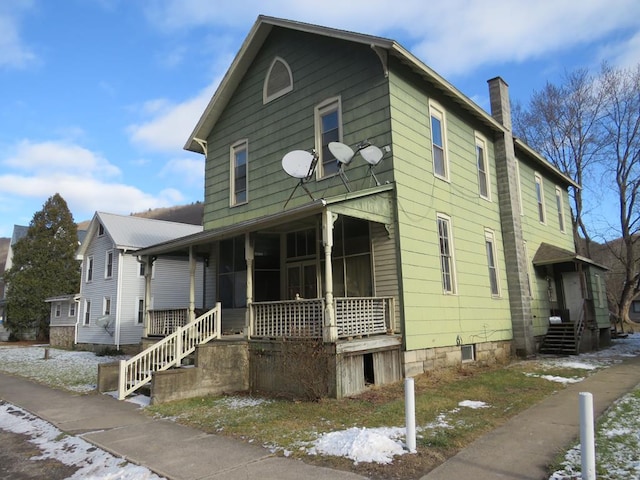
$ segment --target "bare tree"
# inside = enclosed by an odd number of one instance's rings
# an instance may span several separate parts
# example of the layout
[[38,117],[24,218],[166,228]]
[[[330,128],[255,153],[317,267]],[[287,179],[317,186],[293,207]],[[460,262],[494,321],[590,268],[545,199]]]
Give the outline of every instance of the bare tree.
[[[527,108],[517,105],[514,111],[514,133],[544,156],[559,170],[581,186],[602,153],[603,139],[600,129],[599,117],[602,106],[602,93],[596,82],[589,74],[587,70],[579,70],[565,74],[561,84],[557,85],[547,83],[541,91],[534,92]],[[571,189],[571,211],[573,230],[577,250],[589,256],[590,235],[583,220],[584,208],[582,189]],[[581,235],[585,242],[577,242]]]
[[617,313],[625,324],[630,324],[629,309],[634,298],[640,291],[640,248],[636,245],[639,239],[640,215],[639,195],[640,191],[640,64],[633,69],[623,70],[604,65],[600,77],[600,87],[603,94],[604,104],[600,121],[605,131],[608,170],[614,174],[614,189],[618,197],[620,230],[621,234],[619,247],[612,251],[621,266],[620,288],[615,303]]

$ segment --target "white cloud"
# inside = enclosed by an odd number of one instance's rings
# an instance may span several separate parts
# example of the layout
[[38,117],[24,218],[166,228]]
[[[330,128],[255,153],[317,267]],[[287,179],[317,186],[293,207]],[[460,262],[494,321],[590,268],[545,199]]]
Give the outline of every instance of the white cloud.
[[151,100],[144,105],[143,110],[151,115],[150,119],[143,123],[130,125],[127,129],[133,143],[154,151],[176,152],[181,150],[207,105],[219,81],[218,79],[194,97],[177,104],[171,104],[163,99]]
[[19,1],[9,5],[5,4],[0,9],[0,68],[23,68],[33,63],[38,59],[29,47],[25,45],[20,33],[19,24],[19,17],[21,12],[29,7],[31,2]]
[[181,179],[183,184],[198,187],[202,190],[204,181],[204,172],[205,164],[204,157],[194,155],[195,158],[181,158],[173,159],[166,163],[160,172],[160,177],[169,177]]

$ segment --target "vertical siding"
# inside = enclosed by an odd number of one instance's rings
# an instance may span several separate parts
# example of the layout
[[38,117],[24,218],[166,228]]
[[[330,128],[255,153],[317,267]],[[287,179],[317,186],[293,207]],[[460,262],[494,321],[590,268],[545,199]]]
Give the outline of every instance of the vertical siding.
[[[445,99],[425,91],[423,83],[397,66],[389,76],[393,133],[394,177],[397,191],[398,231],[402,269],[401,275],[407,350],[489,341],[510,340],[512,335],[497,193],[496,171],[493,146],[490,135],[482,131],[481,127],[467,122],[455,107]],[[445,111],[446,146],[449,161],[450,183],[433,176],[429,108],[429,100],[436,100]],[[442,286],[436,218],[437,212],[451,216],[457,290],[456,295],[444,295]],[[481,198],[478,189],[475,143],[476,128],[486,140],[492,202]],[[497,298],[491,296],[485,247],[485,229],[493,230],[495,239],[501,296]]]
[[395,229],[393,225],[389,226],[390,230],[388,233],[384,225],[372,222],[371,224],[372,252],[373,258],[374,296],[393,297],[396,299],[395,308],[395,321],[394,329],[397,333],[402,331],[402,324],[400,314],[401,310],[400,305],[400,291],[398,281],[398,270],[397,263]]
[[[205,171],[205,229],[211,229],[270,214],[279,213],[297,182],[282,170],[281,161],[285,154],[293,150],[311,150],[314,146],[314,107],[326,99],[337,96],[341,98],[344,133],[344,142],[352,146],[366,138],[380,146],[389,144],[389,115],[386,83],[380,61],[374,51],[366,46],[329,38],[275,28],[261,50],[231,99],[208,140],[208,155]],[[229,146],[239,139],[248,139],[249,165],[248,204],[229,208]],[[284,59],[291,68],[294,82],[293,91],[263,106],[262,97],[263,82],[271,62],[276,55]],[[312,181],[306,184],[316,198],[344,192],[344,187],[338,176]],[[355,191],[370,183],[367,164],[359,158],[348,166],[347,174]],[[287,208],[309,202],[309,197],[299,188]],[[390,163],[383,161],[376,171],[382,181],[390,178]]]

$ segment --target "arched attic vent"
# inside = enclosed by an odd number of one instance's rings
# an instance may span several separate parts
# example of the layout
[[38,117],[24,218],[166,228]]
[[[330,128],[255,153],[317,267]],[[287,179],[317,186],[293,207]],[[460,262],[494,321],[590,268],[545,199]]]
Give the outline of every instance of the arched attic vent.
[[263,90],[263,103],[265,104],[280,97],[293,90],[293,78],[291,70],[286,61],[280,57],[275,57],[271,64],[265,79]]

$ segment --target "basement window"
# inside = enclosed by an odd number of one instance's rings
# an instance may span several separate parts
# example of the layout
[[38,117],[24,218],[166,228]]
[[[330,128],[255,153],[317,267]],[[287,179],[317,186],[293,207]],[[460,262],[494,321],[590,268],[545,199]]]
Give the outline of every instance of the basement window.
[[473,344],[471,345],[462,345],[461,348],[461,354],[462,362],[471,362],[475,361],[475,345]]

